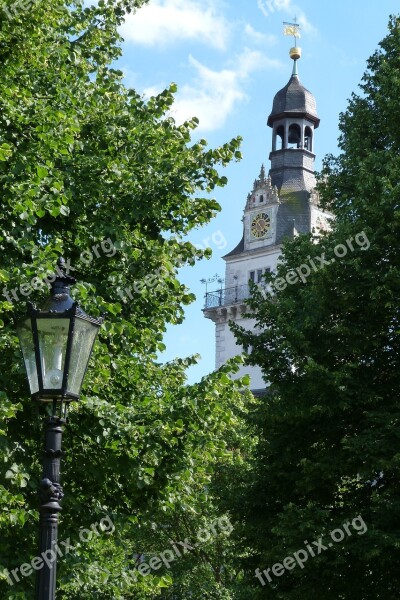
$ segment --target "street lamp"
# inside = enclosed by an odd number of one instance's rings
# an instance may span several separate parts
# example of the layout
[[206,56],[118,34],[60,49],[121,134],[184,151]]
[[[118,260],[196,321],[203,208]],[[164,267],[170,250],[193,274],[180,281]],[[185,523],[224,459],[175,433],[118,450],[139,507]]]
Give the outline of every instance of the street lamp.
[[50,295],[40,310],[29,302],[26,316],[16,326],[26,369],[32,400],[52,404],[52,415],[45,421],[45,443],[42,479],[40,483],[41,493],[39,554],[49,558],[38,572],[36,584],[36,600],[54,600],[56,588],[56,569],[58,529],[58,520],[63,492],[60,482],[60,467],[62,434],[69,402],[79,399],[80,391],[96,337],[103,318],[94,318],[87,315],[70,296],[70,288],[77,280],[66,274],[65,263],[61,257],[57,262],[57,272],[53,277]]

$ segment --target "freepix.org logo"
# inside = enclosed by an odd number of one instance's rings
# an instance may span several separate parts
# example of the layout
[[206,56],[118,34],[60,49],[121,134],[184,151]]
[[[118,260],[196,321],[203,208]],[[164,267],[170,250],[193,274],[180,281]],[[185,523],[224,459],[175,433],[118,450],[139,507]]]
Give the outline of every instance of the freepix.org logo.
[[[55,280],[56,276],[61,276],[63,273],[58,265],[54,272],[49,273],[43,278],[36,276],[32,278],[30,282],[21,284],[20,286],[13,289],[3,288],[2,294],[10,304],[20,301],[20,294],[25,298],[29,296],[35,291],[43,291],[46,286],[49,287],[51,283]],[[113,257],[117,251],[111,239],[108,238],[94,245],[90,249],[84,250],[80,255],[77,267],[72,266],[70,259],[64,260],[63,271],[68,275],[72,272],[77,270],[80,265],[89,265],[95,258],[99,258],[103,255],[109,258]]]
[[275,563],[273,566],[262,571],[258,567],[255,571],[255,576],[260,582],[262,586],[266,585],[265,578],[270,584],[273,580],[272,577],[280,577],[284,575],[286,571],[290,571],[294,569],[298,566],[302,569],[310,557],[313,558],[333,547],[335,544],[343,542],[346,536],[350,537],[354,531],[359,535],[364,535],[368,528],[360,514],[351,521],[342,524],[342,528],[337,528],[330,532],[330,539],[326,542],[323,535],[310,544],[307,540],[304,543],[306,547],[299,550],[288,556],[280,563]]
[[363,231],[354,236],[347,239],[344,244],[338,244],[333,248],[334,258],[327,258],[325,253],[313,258],[308,257],[307,262],[300,265],[295,269],[289,270],[284,277],[278,277],[271,283],[271,287],[278,291],[283,291],[289,285],[293,285],[300,282],[306,283],[309,276],[314,272],[319,271],[332,264],[337,260],[345,258],[349,251],[353,252],[357,249],[364,251],[369,249],[370,243],[365,232]]
[[[71,544],[71,538],[67,539],[55,544],[52,549],[48,549],[39,556],[34,557],[29,563],[24,563],[12,570],[3,572],[10,586],[20,582],[21,578],[30,576],[35,571],[42,570],[45,564],[50,569],[58,557],[62,557],[74,551],[76,547]],[[99,536],[103,533],[110,534],[114,533],[115,527],[110,517],[107,515],[98,522],[91,525],[89,529],[81,528],[79,532],[79,543],[87,543],[95,536]]]

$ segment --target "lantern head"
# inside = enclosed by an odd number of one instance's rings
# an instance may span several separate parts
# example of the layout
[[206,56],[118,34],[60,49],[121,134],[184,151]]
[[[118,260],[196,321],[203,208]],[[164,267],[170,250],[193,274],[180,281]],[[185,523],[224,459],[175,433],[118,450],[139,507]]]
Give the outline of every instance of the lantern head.
[[17,331],[25,364],[32,399],[48,402],[56,400],[69,401],[78,399],[95,340],[103,318],[93,318],[86,314],[70,296],[70,286],[76,283],[75,279],[66,274],[64,259],[60,258],[57,263],[57,272],[53,276],[50,295],[40,310],[29,302],[27,314],[17,325]]

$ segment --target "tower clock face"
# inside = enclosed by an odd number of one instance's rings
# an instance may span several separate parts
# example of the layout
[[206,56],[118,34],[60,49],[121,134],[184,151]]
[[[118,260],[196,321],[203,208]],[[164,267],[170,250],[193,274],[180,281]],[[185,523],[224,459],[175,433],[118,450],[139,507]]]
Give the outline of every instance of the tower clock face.
[[261,212],[254,216],[251,221],[251,233],[254,238],[262,238],[266,236],[270,228],[271,224],[271,219],[269,215],[265,212]]

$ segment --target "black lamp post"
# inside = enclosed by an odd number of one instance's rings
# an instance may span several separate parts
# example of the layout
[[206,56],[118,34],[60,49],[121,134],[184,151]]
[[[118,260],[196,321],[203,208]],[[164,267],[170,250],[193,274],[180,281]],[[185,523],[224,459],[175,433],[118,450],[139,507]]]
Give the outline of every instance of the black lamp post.
[[57,262],[57,273],[51,286],[51,293],[41,309],[37,309],[30,302],[26,316],[17,325],[17,331],[23,355],[32,399],[41,402],[52,402],[52,416],[45,421],[45,442],[42,481],[41,479],[40,536],[39,554],[48,558],[37,574],[35,600],[54,600],[56,588],[56,568],[57,558],[58,520],[63,492],[60,482],[60,461],[62,454],[61,446],[63,427],[65,423],[68,403],[79,398],[81,387],[96,337],[103,318],[93,318],[87,315],[69,295],[70,286],[77,281],[65,273],[65,261],[61,258]]

